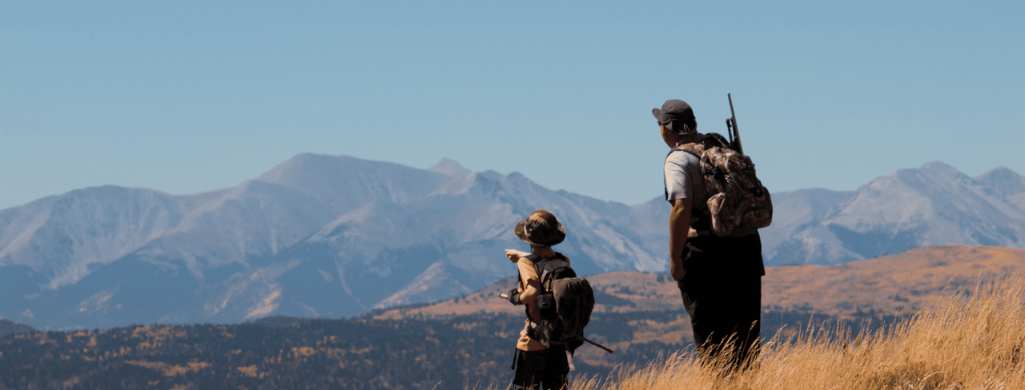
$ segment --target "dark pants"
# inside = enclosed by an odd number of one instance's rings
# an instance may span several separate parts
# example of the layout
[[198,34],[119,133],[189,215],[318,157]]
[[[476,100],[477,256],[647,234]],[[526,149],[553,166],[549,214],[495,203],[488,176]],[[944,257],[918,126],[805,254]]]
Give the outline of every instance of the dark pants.
[[758,358],[760,344],[761,280],[764,270],[762,264],[760,238],[756,235],[738,238],[700,237],[689,239],[683,253],[685,276],[677,282],[680,289],[684,305],[690,317],[696,344],[706,362],[725,352],[729,352],[731,357],[727,363],[729,369],[743,368],[746,361],[754,362]]
[[508,390],[528,389],[535,390],[541,388],[545,390],[561,390],[568,387],[567,376],[569,369],[564,347],[560,345],[552,345],[550,349],[530,352],[517,350],[518,355],[516,365],[515,377],[508,387]]

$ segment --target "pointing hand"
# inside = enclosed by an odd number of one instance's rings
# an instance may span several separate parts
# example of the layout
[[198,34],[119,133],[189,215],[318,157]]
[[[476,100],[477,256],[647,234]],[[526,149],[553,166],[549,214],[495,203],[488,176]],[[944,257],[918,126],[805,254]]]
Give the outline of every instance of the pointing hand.
[[505,250],[507,258],[508,258],[514,263],[518,261],[520,257],[525,257],[529,255],[529,253],[513,249],[507,249]]

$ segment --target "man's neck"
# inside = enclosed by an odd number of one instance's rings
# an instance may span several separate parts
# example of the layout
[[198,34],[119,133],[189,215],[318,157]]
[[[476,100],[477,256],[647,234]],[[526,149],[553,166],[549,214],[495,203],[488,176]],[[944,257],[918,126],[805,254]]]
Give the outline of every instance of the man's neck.
[[676,147],[689,143],[695,142],[699,140],[704,136],[700,133],[690,133],[692,134],[681,135],[677,142]]

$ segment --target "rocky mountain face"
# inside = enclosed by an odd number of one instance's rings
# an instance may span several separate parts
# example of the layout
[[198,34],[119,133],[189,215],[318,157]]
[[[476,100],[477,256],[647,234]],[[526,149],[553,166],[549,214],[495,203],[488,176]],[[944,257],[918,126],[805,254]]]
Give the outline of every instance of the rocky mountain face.
[[560,248],[583,274],[625,270],[660,271],[664,266],[658,254],[666,252],[665,233],[651,227],[668,218],[668,210],[648,204],[633,207],[542,187],[517,173],[469,172],[447,158],[429,171],[353,158],[303,154],[238,187],[181,197],[148,190],[108,186],[78,190],[0,211],[0,303],[0,316],[45,328],[97,327],[156,322],[237,322],[273,314],[311,317],[356,315],[376,307],[436,300],[472,292],[515,271],[501,251],[506,248],[528,249],[510,231],[515,222],[539,207],[555,212],[571,233]]
[[[105,327],[138,323],[233,323],[271,315],[311,317],[345,317],[388,306],[441,300],[470,293],[516,272],[503,255],[504,248],[528,249],[511,233],[514,223],[540,207],[554,212],[568,230],[567,240],[556,248],[571,258],[579,274],[594,274],[620,271],[664,272],[666,267],[668,204],[660,197],[634,207],[542,187],[518,173],[470,172],[447,158],[428,170],[354,158],[301,154],[259,177],[232,188],[181,197],[150,190],[107,186],[78,190],[0,211],[0,316],[42,328]],[[808,190],[774,194],[774,225],[761,231],[766,264],[835,264],[928,245],[950,244],[1024,246],[1025,230],[1025,178],[1003,167],[972,179],[939,162],[918,169],[903,170],[851,192]]]
[[950,166],[935,161],[918,169],[902,169],[890,176],[879,178],[853,192],[837,192],[825,190],[804,190],[774,195],[774,224],[762,231],[766,265],[809,264],[831,265],[872,258],[929,245],[944,245],[949,244],[1024,247],[1025,241],[1025,177],[1005,168],[998,168],[974,178],[968,177]]

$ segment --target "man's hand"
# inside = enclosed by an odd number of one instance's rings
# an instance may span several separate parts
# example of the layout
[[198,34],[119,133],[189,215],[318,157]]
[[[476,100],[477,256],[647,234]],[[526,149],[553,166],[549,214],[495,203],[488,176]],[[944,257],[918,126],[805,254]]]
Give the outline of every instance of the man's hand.
[[528,256],[530,253],[513,249],[505,249],[506,255],[513,263],[518,262],[519,258]]
[[520,300],[520,294],[516,288],[514,288],[507,294],[509,302],[515,305],[519,305],[523,303]]

